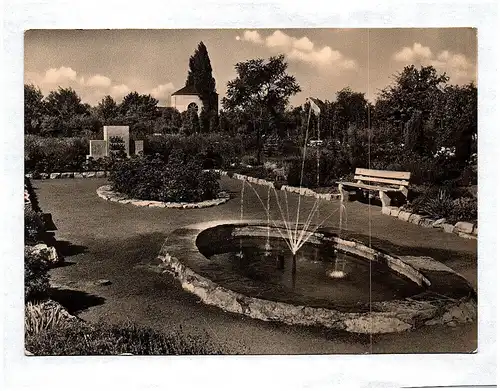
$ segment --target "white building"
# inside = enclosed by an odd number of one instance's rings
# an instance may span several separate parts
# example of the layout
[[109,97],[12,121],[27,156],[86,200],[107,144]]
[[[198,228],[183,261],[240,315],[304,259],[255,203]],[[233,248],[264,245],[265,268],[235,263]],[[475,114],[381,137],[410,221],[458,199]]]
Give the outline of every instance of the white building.
[[[175,108],[181,113],[191,108],[196,109],[199,116],[203,108],[203,104],[197,92],[193,86],[186,86],[171,94],[171,107]],[[216,112],[218,109],[216,106]]]
[[177,109],[181,113],[191,108],[196,109],[198,115],[200,114],[203,106],[202,102],[193,86],[186,86],[171,94],[171,106]]

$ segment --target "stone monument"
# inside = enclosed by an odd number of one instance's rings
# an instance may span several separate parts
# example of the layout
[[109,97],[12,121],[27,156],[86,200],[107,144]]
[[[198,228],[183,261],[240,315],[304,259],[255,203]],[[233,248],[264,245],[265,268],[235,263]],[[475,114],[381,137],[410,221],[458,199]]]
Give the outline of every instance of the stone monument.
[[123,140],[125,148],[125,152],[128,158],[130,155],[130,147],[129,126],[104,126],[104,139],[107,144],[108,148],[108,156],[109,154],[109,150],[110,138],[117,137],[121,138]]
[[91,154],[87,155],[87,158],[91,157],[95,160],[108,156],[107,143],[105,140],[90,140],[90,153]]
[[[90,153],[87,158],[91,157],[95,160],[109,156],[117,150],[117,146],[123,149],[127,157],[130,157],[130,143],[129,126],[103,126],[104,140],[90,140]],[[134,145],[134,155],[144,151],[144,140],[135,140]]]

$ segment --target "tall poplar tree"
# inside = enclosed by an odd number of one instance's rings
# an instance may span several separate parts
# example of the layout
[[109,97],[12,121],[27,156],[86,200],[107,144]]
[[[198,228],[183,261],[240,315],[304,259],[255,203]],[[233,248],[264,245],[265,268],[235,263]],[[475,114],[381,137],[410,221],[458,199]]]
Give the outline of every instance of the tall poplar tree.
[[189,70],[186,82],[186,86],[192,86],[198,93],[203,105],[203,110],[200,116],[200,120],[202,120],[202,126],[204,131],[208,131],[211,122],[213,122],[212,117],[217,116],[217,102],[216,83],[214,78],[212,75],[212,68],[207,48],[203,42],[200,42],[194,53],[189,60]]

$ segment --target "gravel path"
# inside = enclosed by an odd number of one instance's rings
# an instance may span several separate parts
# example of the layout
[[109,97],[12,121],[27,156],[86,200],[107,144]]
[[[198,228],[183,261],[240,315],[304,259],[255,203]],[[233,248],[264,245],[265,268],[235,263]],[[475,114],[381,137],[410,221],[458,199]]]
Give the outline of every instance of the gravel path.
[[[199,303],[195,297],[187,293],[168,275],[155,273],[156,257],[165,238],[169,232],[181,226],[202,221],[240,218],[241,182],[223,177],[221,186],[235,197],[223,205],[206,209],[186,210],[148,208],[109,202],[98,197],[95,190],[106,183],[106,179],[69,179],[34,181],[42,209],[52,214],[57,229],[56,237],[66,258],[67,264],[51,271],[52,284],[61,287],[54,292],[70,309],[87,321],[104,320],[110,322],[132,321],[166,332],[182,327],[184,331],[194,334],[208,334],[212,339],[236,353],[270,354],[438,352],[468,352],[477,348],[476,324],[453,327],[440,326],[428,327],[406,333],[374,336],[358,335],[322,329],[289,326],[254,320]],[[372,244],[399,254],[410,255],[429,255],[451,267],[463,275],[476,287],[477,273],[477,242],[434,230],[422,228],[381,214],[380,207],[351,202],[347,204],[348,228],[365,240],[371,237]],[[244,197],[244,217],[249,219],[266,217],[254,192],[247,186]],[[338,210],[339,201],[321,201],[320,215],[325,216]],[[290,210],[295,210],[298,199],[298,195],[288,195]],[[314,201],[303,197],[301,201],[302,210],[309,210]],[[339,213],[335,213],[324,225],[336,227]],[[258,186],[253,186],[264,200],[268,190]],[[111,285],[95,285],[100,278],[111,281]]]

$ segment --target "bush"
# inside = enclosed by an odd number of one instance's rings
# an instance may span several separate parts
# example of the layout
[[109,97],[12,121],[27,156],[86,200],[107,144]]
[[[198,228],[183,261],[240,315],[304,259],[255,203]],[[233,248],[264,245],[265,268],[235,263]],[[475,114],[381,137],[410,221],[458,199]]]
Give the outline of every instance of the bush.
[[25,177],[24,181],[25,185],[25,190],[27,191],[32,210],[36,212],[41,212],[41,210],[39,206],[38,198],[35,192],[30,179],[26,177]]
[[217,198],[219,190],[218,175],[212,172],[203,171],[200,158],[184,154],[178,150],[170,155],[167,163],[159,156],[152,157],[144,156],[135,157],[121,162],[117,162],[109,177],[114,190],[128,195],[133,198],[166,202],[199,202],[204,200]]
[[24,214],[25,236],[25,243],[36,243],[40,241],[45,230],[45,225],[43,221],[43,213],[34,211],[32,207],[27,203],[24,208]]
[[459,221],[466,221],[473,222],[477,221],[477,209],[478,211],[477,199],[473,198],[461,197],[460,198],[453,200],[452,212],[449,214],[448,219],[450,222],[455,223]]
[[29,173],[40,172],[44,172],[49,173],[53,172],[76,171],[80,171],[84,165],[89,149],[89,141],[84,138],[75,137],[65,138],[47,138],[31,135],[25,136],[25,172]]
[[150,136],[146,138],[144,146],[144,154],[151,156],[159,155],[166,163],[171,153],[175,150],[180,150],[185,154],[193,156],[198,156],[204,169],[229,167],[230,165],[238,160],[241,153],[241,142],[238,138],[215,134],[206,134],[202,135],[196,134],[191,136],[177,135],[172,135]]
[[116,355],[128,353],[135,355],[192,355],[223,354],[222,350],[211,343],[208,338],[196,337],[185,335],[181,330],[166,336],[148,328],[144,328],[133,325],[108,325],[103,323],[94,325],[75,322],[43,331],[39,334],[27,335],[25,341],[25,348],[36,355]]
[[477,220],[477,199],[470,196],[469,190],[453,187],[430,187],[410,202],[409,209],[413,212],[428,216],[432,218],[446,218],[449,223],[455,223],[459,221],[473,221]]
[[[333,185],[335,181],[350,173],[351,168],[348,162],[343,158],[340,152],[340,146],[335,146],[333,143],[319,150],[319,186],[329,186]],[[318,157],[316,149],[308,148],[306,151],[302,181],[302,186],[312,188],[318,186]],[[287,184],[293,186],[300,186],[301,182],[301,172],[303,159],[301,155],[284,161],[285,172],[287,173]]]
[[25,300],[27,301],[43,299],[47,297],[50,285],[49,286],[48,266],[46,262],[40,257],[25,247],[24,260],[24,271],[25,293]]
[[40,303],[34,303],[30,302],[26,303],[25,308],[24,324],[25,326],[25,335],[34,335],[53,328],[65,325],[71,315],[58,303],[48,300],[50,301],[44,301]]
[[246,155],[241,158],[241,164],[245,165],[246,166],[257,166],[258,164],[257,160],[255,156],[247,155]]

